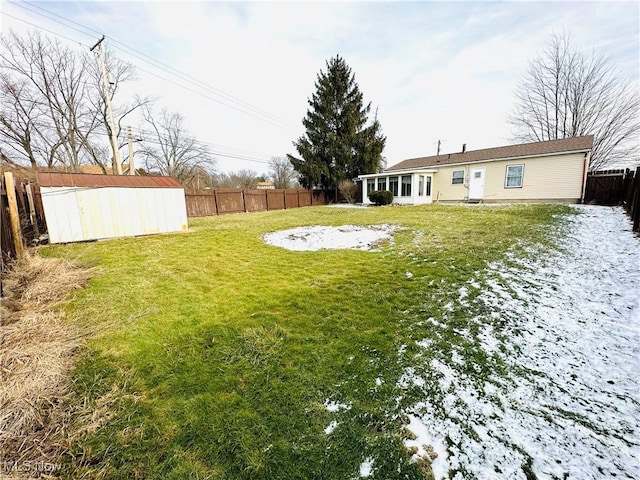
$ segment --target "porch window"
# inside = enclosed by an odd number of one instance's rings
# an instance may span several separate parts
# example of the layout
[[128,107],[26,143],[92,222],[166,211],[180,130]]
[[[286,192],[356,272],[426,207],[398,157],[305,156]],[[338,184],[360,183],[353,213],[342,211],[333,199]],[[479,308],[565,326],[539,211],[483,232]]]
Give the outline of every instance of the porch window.
[[393,196],[398,196],[398,177],[396,176],[394,177],[389,177],[389,187],[388,189],[392,192]]
[[367,180],[367,195],[371,193],[371,192],[375,190],[375,179],[370,178],[368,179]]
[[377,183],[378,187],[377,190],[386,190],[386,177],[380,177],[379,179],[378,177]]
[[452,179],[451,183],[454,184],[464,184],[464,170],[454,170],[452,173]]
[[426,196],[431,196],[431,191],[432,177],[430,176],[426,176],[425,193]]
[[522,187],[523,183],[523,177],[524,165],[508,165],[506,168],[506,175],[505,188],[515,188]]
[[419,175],[418,190],[418,196],[424,196],[424,175]]
[[411,196],[411,184],[412,178],[409,174],[409,176],[402,176],[401,179],[402,184],[401,189],[401,196]]

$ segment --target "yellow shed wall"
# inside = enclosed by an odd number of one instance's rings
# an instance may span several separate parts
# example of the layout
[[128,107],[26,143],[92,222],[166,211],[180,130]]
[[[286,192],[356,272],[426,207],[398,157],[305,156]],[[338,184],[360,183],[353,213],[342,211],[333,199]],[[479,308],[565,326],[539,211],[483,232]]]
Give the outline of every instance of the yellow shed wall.
[[[437,172],[434,176],[433,201],[462,201],[467,200],[468,190],[466,186],[471,168],[485,168],[486,174],[483,200],[488,202],[492,201],[527,200],[556,200],[579,201],[581,197],[584,178],[584,152],[574,154],[558,155],[525,159],[516,159],[486,162],[479,162],[469,165],[439,167]],[[524,165],[523,186],[518,188],[505,188],[506,174],[507,165]],[[465,184],[451,185],[453,170],[465,170]]]

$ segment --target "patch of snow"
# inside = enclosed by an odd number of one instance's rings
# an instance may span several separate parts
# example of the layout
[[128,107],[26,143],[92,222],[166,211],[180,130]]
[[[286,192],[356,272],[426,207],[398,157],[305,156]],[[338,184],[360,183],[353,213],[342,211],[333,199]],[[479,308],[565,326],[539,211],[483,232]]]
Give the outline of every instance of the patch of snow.
[[267,244],[295,251],[316,251],[324,249],[344,249],[371,250],[380,243],[392,240],[393,233],[401,227],[390,225],[375,225],[366,227],[354,225],[344,225],[339,227],[327,226],[313,226],[301,227],[264,234],[263,239]]
[[348,203],[336,203],[332,204],[326,205],[327,208],[368,208],[373,207],[371,204],[355,203],[352,204]]
[[334,413],[340,410],[350,410],[351,406],[352,405],[344,404],[339,402],[326,400],[324,404],[325,408],[330,412]]
[[447,462],[448,454],[445,442],[443,437],[435,436],[429,429],[416,415],[408,414],[409,423],[406,428],[415,435],[416,439],[404,439],[404,445],[409,449],[416,448],[417,452],[411,457],[414,462],[419,458],[430,459],[432,472],[435,480],[445,479],[447,475]]
[[[467,283],[482,292],[477,298],[460,294],[445,310],[457,309],[465,301],[479,313],[469,320],[480,328],[475,336],[465,333],[470,348],[476,349],[504,371],[486,376],[486,381],[474,375],[473,356],[464,357],[457,352],[449,358],[435,358],[426,366],[419,363],[406,369],[398,384],[402,388],[421,386],[435,377],[439,395],[425,388],[425,399],[407,410],[410,421],[409,428],[418,438],[405,444],[418,447],[418,454],[423,454],[422,445],[430,445],[438,454],[433,465],[435,479],[448,478],[448,471],[456,471],[455,479],[478,478],[568,478],[580,480],[608,478],[640,478],[640,263],[640,239],[632,233],[628,219],[621,208],[577,206],[578,214],[567,218],[566,225],[559,234],[560,248],[553,250],[529,250],[533,255],[522,259],[514,248],[504,263],[494,263]],[[431,320],[435,328],[446,328],[444,324]],[[467,361],[467,368],[459,368],[459,363]]]
[[374,459],[371,457],[367,457],[362,463],[359,468],[360,477],[365,478],[370,477],[373,471],[373,469]]
[[338,422],[334,420],[324,429],[324,432],[326,435],[330,435],[335,429],[338,425]]

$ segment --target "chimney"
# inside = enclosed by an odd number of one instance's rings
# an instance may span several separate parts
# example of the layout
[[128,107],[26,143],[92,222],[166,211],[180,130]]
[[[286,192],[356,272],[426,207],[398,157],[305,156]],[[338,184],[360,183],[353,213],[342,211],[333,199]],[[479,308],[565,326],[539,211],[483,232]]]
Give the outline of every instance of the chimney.
[[462,153],[465,153],[466,151],[466,144],[467,143],[463,144],[462,149]]

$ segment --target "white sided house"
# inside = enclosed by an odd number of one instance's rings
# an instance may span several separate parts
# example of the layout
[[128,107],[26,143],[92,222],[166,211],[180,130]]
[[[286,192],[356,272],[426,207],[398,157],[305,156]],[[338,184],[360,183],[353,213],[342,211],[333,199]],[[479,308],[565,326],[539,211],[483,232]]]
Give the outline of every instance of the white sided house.
[[435,202],[551,202],[579,203],[583,200],[588,167],[593,143],[593,136],[578,137],[469,151],[447,154],[405,160],[385,170],[381,173],[362,175],[357,178],[363,182],[363,203],[369,203],[368,194],[375,190],[389,190],[394,194],[393,202],[399,204],[425,204]]
[[78,174],[39,172],[37,176],[48,230],[50,243],[62,243],[182,231],[188,229],[184,190],[181,184],[171,177],[114,175]]

